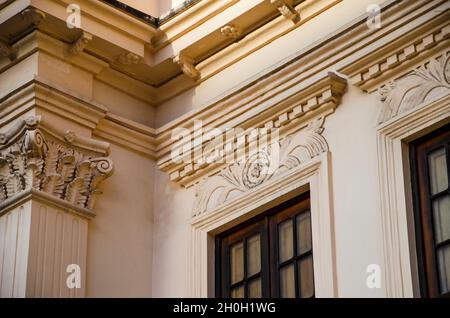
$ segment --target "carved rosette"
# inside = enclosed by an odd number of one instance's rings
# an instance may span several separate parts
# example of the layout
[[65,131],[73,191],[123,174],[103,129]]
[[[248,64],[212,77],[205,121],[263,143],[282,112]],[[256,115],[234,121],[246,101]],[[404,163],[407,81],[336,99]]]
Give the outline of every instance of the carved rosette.
[[379,89],[379,93],[383,104],[383,108],[379,118],[379,123],[385,122],[399,115],[417,107],[422,104],[427,100],[447,95],[450,93],[450,54],[447,53],[418,68],[405,76],[395,81],[390,82]]
[[196,198],[193,210],[193,217],[206,213],[212,209],[221,205],[231,198],[232,193],[236,193],[241,196],[248,191],[258,187],[270,180],[277,178],[319,155],[328,151],[328,145],[323,135],[322,137],[324,117],[320,117],[309,124],[307,128],[285,138],[281,141],[271,144],[250,156],[243,162],[236,162],[224,168],[216,174],[202,180],[196,187]]
[[63,139],[59,140],[51,135],[47,137],[39,128],[40,118],[33,116],[19,122],[7,132],[0,135],[0,203],[25,191],[33,189],[66,201],[75,207],[93,210],[96,195],[100,192],[98,187],[101,182],[113,173],[113,162],[105,156],[107,151],[94,151],[90,149],[100,149],[99,142],[92,140],[90,144],[96,146],[83,148],[75,144],[81,140],[86,143],[85,139],[77,137],[73,132],[67,132]]

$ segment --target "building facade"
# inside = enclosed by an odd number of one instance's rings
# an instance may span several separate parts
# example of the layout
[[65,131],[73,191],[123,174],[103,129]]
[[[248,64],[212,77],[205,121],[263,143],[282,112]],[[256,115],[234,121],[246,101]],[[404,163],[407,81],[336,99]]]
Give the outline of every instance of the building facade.
[[442,297],[450,294],[450,0],[120,0],[2,0],[0,8],[0,297]]

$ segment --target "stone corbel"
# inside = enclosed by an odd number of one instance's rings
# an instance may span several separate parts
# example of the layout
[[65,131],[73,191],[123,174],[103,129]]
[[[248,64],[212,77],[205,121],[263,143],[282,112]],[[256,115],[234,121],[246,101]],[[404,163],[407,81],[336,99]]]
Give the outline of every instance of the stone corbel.
[[294,24],[296,24],[301,20],[300,15],[286,0],[270,0],[271,4],[277,7],[278,11],[287,19],[291,20]]
[[184,74],[190,78],[194,80],[198,80],[200,77],[200,73],[196,68],[194,64],[194,61],[188,57],[181,54],[178,54],[178,55],[174,57],[173,62],[178,65],[179,65]]
[[25,193],[32,193],[52,198],[56,203],[68,206],[73,210],[88,217],[92,216],[96,196],[100,193],[98,187],[101,182],[113,173],[113,162],[108,158],[109,144],[79,136],[70,131],[62,134],[47,126],[43,126],[40,116],[32,116],[25,119],[20,120],[6,132],[0,134],[0,210],[14,202],[15,198],[20,198]]
[[92,39],[93,38],[91,34],[87,32],[83,31],[82,32],[79,38],[71,45],[70,49],[69,49],[71,54],[76,55],[81,54],[79,53],[83,52],[87,45]]
[[6,57],[11,60],[9,61],[14,61],[17,57],[17,52],[15,52],[13,48],[9,45],[8,45],[6,41],[2,40],[0,40],[0,56],[5,57]]
[[22,18],[27,21],[33,25],[37,27],[45,18],[46,17],[45,13],[40,10],[36,9],[37,8],[30,7],[21,12]]

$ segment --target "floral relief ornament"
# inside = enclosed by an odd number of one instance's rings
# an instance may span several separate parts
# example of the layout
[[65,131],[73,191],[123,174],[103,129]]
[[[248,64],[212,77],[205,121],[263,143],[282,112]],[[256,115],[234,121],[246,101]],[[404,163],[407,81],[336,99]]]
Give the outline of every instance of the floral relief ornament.
[[277,141],[268,145],[263,149],[251,155],[243,162],[238,161],[224,168],[216,174],[206,178],[196,185],[196,198],[193,210],[193,216],[197,216],[205,213],[229,200],[232,193],[238,193],[240,195],[282,175],[319,155],[328,151],[328,146],[326,141],[322,135],[323,130],[322,126],[324,121],[324,116],[314,120],[304,129],[292,135],[288,136],[281,141]]
[[379,123],[385,122],[422,104],[427,100],[450,94],[450,54],[446,53],[439,58],[431,60],[428,64],[421,66],[405,76],[395,81],[390,82],[379,89],[379,93],[383,104],[383,108],[379,118]]

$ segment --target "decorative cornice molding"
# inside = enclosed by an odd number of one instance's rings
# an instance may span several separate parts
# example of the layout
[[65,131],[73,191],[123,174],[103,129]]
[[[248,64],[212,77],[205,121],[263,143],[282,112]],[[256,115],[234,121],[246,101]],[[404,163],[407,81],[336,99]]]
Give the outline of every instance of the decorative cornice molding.
[[194,61],[188,57],[181,54],[179,54],[173,58],[173,62],[178,65],[179,65],[183,73],[187,76],[195,81],[199,79],[200,77],[200,73],[196,68],[194,64]]
[[[347,85],[346,79],[335,73],[331,72],[312,85],[296,90],[291,87],[292,91],[285,90],[280,86],[270,91],[273,96],[263,93],[263,104],[256,103],[256,98],[251,98],[251,103],[247,104],[245,96],[240,98],[236,96],[236,100],[225,107],[218,107],[211,110],[216,120],[211,121],[204,120],[209,117],[209,111],[205,111],[194,118],[190,118],[189,123],[200,120],[206,124],[202,127],[205,132],[215,128],[225,127],[232,128],[244,128],[244,136],[236,136],[236,140],[244,137],[246,149],[251,139],[251,133],[256,129],[279,129],[280,138],[297,131],[308,124],[310,120],[319,116],[326,116],[333,112],[339,103]],[[162,139],[160,134],[158,138],[158,167],[169,174],[172,181],[177,182],[186,187],[190,186],[203,176],[209,174],[223,166],[223,162],[206,162],[195,156],[191,163],[178,163],[173,161],[171,153],[183,152],[179,149],[185,149],[185,144],[172,140],[170,134],[167,140]],[[205,153],[212,142],[204,138],[197,147],[200,147],[204,150],[197,153]],[[185,126],[181,124],[177,126],[191,130],[191,136],[195,135],[194,126]],[[232,123],[226,122],[230,112],[234,119]],[[237,153],[237,147],[235,143],[232,147],[232,152]],[[228,111],[218,114],[217,109]],[[224,151],[229,151],[225,149],[229,145],[224,143]],[[279,88],[281,93],[277,94]],[[270,85],[274,85],[273,81]]]
[[295,25],[297,23],[301,21],[300,14],[285,0],[270,0],[271,4],[277,7],[278,11],[287,19],[291,20]]
[[98,187],[101,182],[113,173],[113,163],[107,156],[109,144],[76,135],[73,131],[68,131],[63,135],[53,132],[49,128],[44,126],[39,116],[32,116],[16,122],[14,126],[4,133],[0,134],[0,203],[8,199],[13,200],[13,198],[25,191],[33,189],[65,201],[76,208],[93,210],[96,195],[100,193]]
[[395,81],[390,82],[380,88],[379,90],[383,106],[379,119],[379,123],[385,122],[399,115],[424,104],[424,102],[432,97],[446,95],[450,94],[450,54],[446,53],[438,58],[433,59],[427,63],[414,70],[405,76]]
[[[322,137],[324,117],[320,117],[311,122],[305,129],[298,132],[285,138],[281,141],[277,141],[268,145],[263,149],[255,153],[243,162],[237,162],[230,165],[221,170],[216,174],[203,179],[196,187],[196,199],[193,210],[193,216],[198,216],[206,212],[223,204],[229,199],[233,192],[238,192],[238,195],[243,195],[248,191],[274,179],[278,178],[287,172],[307,162],[317,156],[328,151],[328,145],[323,135]],[[279,155],[279,159],[273,157]]]
[[[423,55],[429,55],[439,51],[448,46],[448,41],[450,37],[450,25],[447,24],[432,31],[428,27],[426,35],[421,34],[419,39],[413,38],[406,42],[401,37],[395,45],[391,44],[392,49],[388,54],[384,53],[374,52],[355,64],[361,65],[355,71],[347,72],[346,70],[342,71],[346,74],[350,73],[351,83],[365,91],[370,92],[376,91],[384,83],[396,77],[409,65],[414,65],[415,60],[420,60]],[[376,64],[372,61],[376,59]]]

